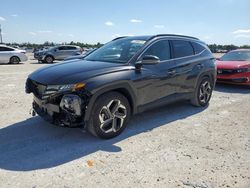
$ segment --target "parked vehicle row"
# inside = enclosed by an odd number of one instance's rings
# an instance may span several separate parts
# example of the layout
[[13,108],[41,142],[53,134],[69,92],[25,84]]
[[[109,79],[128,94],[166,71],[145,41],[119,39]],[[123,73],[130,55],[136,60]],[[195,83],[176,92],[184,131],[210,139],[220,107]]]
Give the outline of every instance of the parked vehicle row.
[[82,126],[95,136],[102,138],[112,138],[120,134],[125,128],[131,116],[149,109],[160,106],[179,100],[189,100],[193,105],[201,107],[207,106],[210,100],[215,83],[216,75],[215,59],[206,44],[196,38],[179,35],[156,35],[152,36],[122,37],[110,42],[86,56],[85,58],[49,66],[40,69],[32,73],[28,78],[26,84],[26,93],[33,93],[34,100],[32,105],[35,112],[46,120],[54,124],[72,127],[78,126]]
[[17,64],[21,62],[29,60],[28,59],[26,55],[25,56],[26,51],[4,45],[0,45],[0,62],[1,64],[6,63],[13,64]]
[[61,46],[49,47],[51,48],[41,50],[34,52],[34,57],[36,60],[37,58],[39,62],[52,63],[53,63],[54,60],[63,60],[68,57],[76,55],[80,55],[82,53],[82,49],[78,46],[70,45],[59,45]]

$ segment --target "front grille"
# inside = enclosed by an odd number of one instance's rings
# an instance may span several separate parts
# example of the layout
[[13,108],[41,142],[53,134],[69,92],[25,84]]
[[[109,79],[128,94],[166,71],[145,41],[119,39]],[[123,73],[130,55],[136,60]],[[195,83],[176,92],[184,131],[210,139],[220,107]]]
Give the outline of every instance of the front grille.
[[244,77],[245,78],[239,78],[225,79],[219,78],[216,80],[223,82],[230,82],[241,83],[245,83],[249,82],[249,79]]
[[239,73],[237,71],[239,70],[235,69],[218,69],[217,72],[217,74],[232,74]]
[[46,86],[37,82],[34,81],[28,78],[26,82],[26,92],[28,93],[32,93],[37,97],[40,99],[42,99],[44,93],[46,88]]

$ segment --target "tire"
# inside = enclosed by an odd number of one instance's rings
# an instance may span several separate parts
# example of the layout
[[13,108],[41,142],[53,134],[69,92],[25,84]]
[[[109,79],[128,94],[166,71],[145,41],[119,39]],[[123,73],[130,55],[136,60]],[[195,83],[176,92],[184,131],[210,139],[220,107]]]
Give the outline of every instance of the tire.
[[105,139],[109,139],[117,136],[122,133],[122,132],[125,128],[130,118],[131,114],[131,108],[127,98],[118,92],[110,92],[100,96],[96,101],[93,107],[91,115],[91,118],[88,125],[87,126],[87,130],[93,135],[100,138]]
[[53,63],[54,59],[54,57],[50,55],[49,55],[45,57],[44,61],[47,63]]
[[207,106],[210,100],[212,95],[213,85],[211,81],[212,80],[207,77],[202,77],[204,78],[200,79],[198,83],[194,93],[193,92],[193,96],[191,100],[191,104],[194,106],[200,107],[204,107]]
[[19,64],[20,62],[20,58],[16,56],[14,56],[10,58],[9,63],[10,64]]

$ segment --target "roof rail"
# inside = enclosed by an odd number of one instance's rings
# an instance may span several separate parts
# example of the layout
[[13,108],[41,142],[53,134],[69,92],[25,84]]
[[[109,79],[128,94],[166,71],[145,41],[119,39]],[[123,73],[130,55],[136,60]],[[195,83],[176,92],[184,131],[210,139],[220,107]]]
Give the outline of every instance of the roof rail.
[[122,36],[120,37],[115,38],[111,41],[114,41],[122,38],[126,38],[128,36]]
[[164,36],[169,36],[172,37],[170,36],[177,37],[183,37],[193,39],[200,40],[198,38],[189,36],[182,35],[172,34],[160,34],[152,36],[152,38]]

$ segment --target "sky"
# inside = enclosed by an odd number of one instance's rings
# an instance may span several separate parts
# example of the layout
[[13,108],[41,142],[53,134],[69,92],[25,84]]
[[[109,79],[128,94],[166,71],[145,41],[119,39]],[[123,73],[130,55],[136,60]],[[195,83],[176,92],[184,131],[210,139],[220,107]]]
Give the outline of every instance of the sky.
[[197,37],[209,44],[221,44],[250,45],[250,0],[209,0],[205,1],[197,0],[176,0],[172,1],[168,0],[72,0],[68,1],[58,0],[0,0],[0,23],[2,26],[3,42],[19,42],[43,43],[47,41],[58,43],[76,41],[93,44],[98,42],[105,43],[118,36],[164,34],[182,34]]

